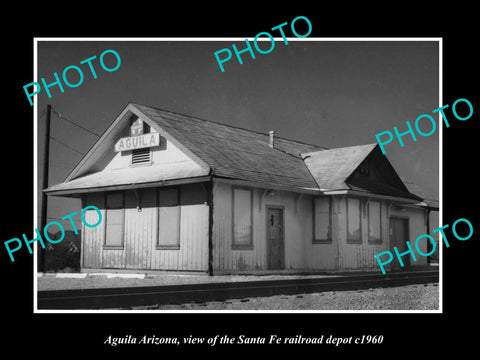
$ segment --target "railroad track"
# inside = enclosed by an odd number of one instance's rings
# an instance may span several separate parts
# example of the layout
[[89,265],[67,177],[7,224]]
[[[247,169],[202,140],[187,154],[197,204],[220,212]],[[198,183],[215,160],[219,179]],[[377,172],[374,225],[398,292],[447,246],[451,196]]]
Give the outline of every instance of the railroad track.
[[431,283],[438,282],[439,278],[438,270],[410,271],[381,274],[368,274],[311,278],[247,281],[223,283],[209,283],[140,287],[99,288],[39,291],[37,298],[37,306],[39,310],[46,309],[90,309],[129,308],[133,306],[141,306],[161,304],[177,304],[197,302],[218,301],[251,297],[298,294],[331,291],[354,290],[371,288],[401,286],[412,284]]

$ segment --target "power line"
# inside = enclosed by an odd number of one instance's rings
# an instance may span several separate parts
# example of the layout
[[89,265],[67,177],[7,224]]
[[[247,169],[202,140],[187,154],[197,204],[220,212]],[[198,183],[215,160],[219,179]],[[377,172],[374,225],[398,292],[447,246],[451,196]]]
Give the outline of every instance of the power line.
[[83,156],[85,154],[81,152],[65,143],[59,140],[52,136],[50,136],[50,138],[65,146],[73,151],[74,151]]
[[71,170],[72,166],[73,165],[68,165],[62,164],[64,165],[57,163],[56,163],[52,165],[53,168],[67,170]]
[[66,121],[94,135],[98,137],[100,137],[100,134],[98,134],[76,123],[72,121],[67,118],[62,114],[58,112],[52,107],[52,110],[58,118]]
[[42,112],[38,117],[38,121],[39,120],[44,116],[45,116],[46,112],[46,107],[45,107]]

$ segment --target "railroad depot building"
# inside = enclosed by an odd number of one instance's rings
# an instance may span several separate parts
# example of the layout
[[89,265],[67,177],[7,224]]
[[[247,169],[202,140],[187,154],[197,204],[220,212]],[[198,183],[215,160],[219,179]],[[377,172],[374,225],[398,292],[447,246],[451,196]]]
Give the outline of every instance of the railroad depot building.
[[[376,144],[329,149],[252,131],[141,105],[129,103],[63,182],[44,190],[49,195],[81,198],[82,209],[92,204],[101,210],[102,224],[91,228],[82,224],[81,271],[97,271],[103,269],[143,271],[155,270],[207,272],[211,274],[249,272],[272,270],[314,271],[319,270],[379,269],[375,254],[396,247],[402,251],[407,250],[405,242],[428,232],[428,214],[431,209],[420,197],[410,192]],[[427,257],[418,256],[415,263],[404,256],[406,266],[427,265]],[[96,210],[86,210],[85,220],[91,224],[99,221]],[[422,238],[418,247],[427,254],[427,239]],[[390,266],[399,266],[397,261],[392,261]]]

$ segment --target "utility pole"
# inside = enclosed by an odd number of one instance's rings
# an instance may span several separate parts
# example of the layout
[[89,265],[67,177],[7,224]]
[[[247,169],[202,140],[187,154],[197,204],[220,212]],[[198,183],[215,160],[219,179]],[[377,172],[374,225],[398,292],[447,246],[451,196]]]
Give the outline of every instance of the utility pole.
[[[47,220],[47,204],[48,198],[46,194],[43,190],[48,187],[49,169],[49,155],[50,133],[51,104],[47,104],[46,111],[45,136],[44,141],[43,166],[42,194],[41,220],[40,226],[41,232],[45,228]],[[44,248],[40,246],[40,270],[45,273],[46,269],[46,263],[45,258],[46,252]]]

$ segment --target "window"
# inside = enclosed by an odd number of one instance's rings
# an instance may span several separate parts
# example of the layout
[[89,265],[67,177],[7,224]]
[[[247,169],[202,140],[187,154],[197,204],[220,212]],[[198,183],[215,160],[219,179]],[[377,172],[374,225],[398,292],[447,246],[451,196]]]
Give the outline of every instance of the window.
[[106,225],[105,244],[105,248],[114,249],[123,249],[124,229],[124,219],[125,217],[123,192],[117,192],[115,193],[106,193]]
[[150,148],[142,148],[140,149],[136,149],[132,150],[132,165],[141,164],[146,164],[144,163],[150,164],[151,162],[151,155]]
[[361,219],[360,200],[353,198],[348,198],[347,201],[347,243],[362,243],[361,234]]
[[359,172],[360,176],[366,177],[369,176],[369,165],[368,160],[365,160],[359,167]]
[[332,241],[331,230],[331,198],[315,198],[314,201],[314,232],[313,243],[329,243]]
[[131,136],[135,136],[143,134],[150,133],[150,126],[139,118],[136,116],[134,114],[130,120],[131,122],[130,133],[131,131]]
[[382,242],[381,235],[381,203],[378,201],[368,201],[368,242]]
[[247,189],[239,188],[233,188],[233,211],[232,220],[233,224],[232,237],[232,249],[253,249],[252,234],[252,191]]
[[180,196],[179,188],[171,188],[169,189],[162,189],[158,191],[158,214],[159,218],[158,223],[159,223],[158,240],[156,248],[159,249],[180,249],[180,218],[181,210],[179,198]]

